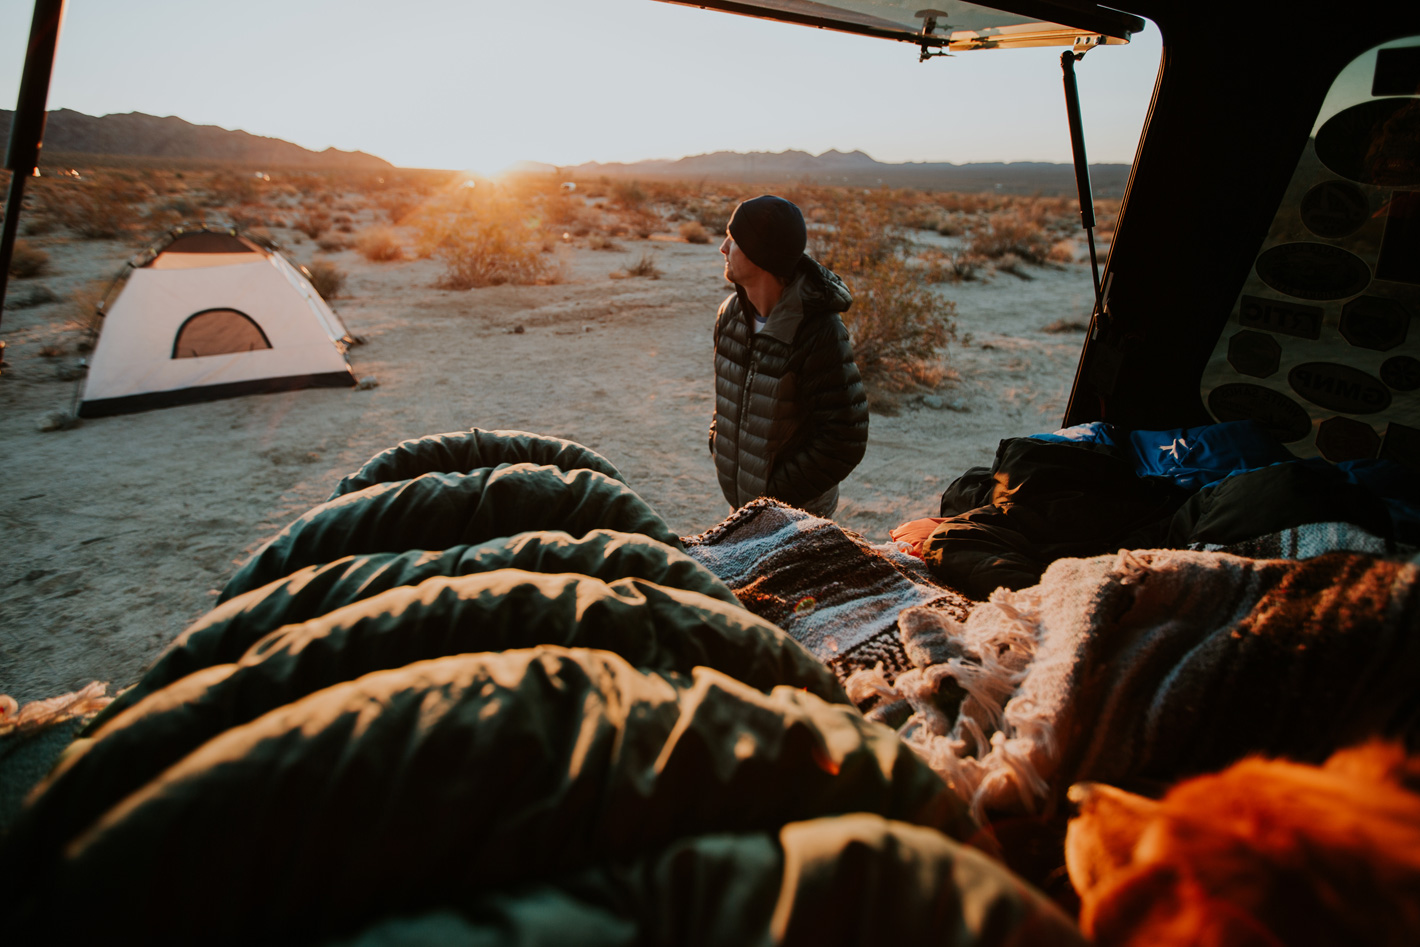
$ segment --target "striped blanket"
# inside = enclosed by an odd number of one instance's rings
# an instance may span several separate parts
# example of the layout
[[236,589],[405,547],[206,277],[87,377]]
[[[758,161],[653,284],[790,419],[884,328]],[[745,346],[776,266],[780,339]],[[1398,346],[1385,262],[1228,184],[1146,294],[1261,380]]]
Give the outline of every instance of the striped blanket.
[[918,664],[944,659],[953,653],[940,632],[967,618],[974,602],[935,581],[922,562],[887,545],[872,545],[833,522],[764,497],[748,504],[705,533],[680,539],[688,554],[724,582],[750,611],[784,629],[844,680],[859,671],[876,667],[889,678]]

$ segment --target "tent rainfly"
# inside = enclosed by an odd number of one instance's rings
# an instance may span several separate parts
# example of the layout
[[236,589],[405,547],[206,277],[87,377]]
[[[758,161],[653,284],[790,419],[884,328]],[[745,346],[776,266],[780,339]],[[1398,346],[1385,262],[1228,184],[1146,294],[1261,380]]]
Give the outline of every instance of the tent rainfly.
[[353,386],[356,382],[344,354],[351,340],[343,323],[301,272],[280,254],[232,231],[177,231],[146,263],[134,267],[105,317],[86,382],[79,416],[89,418],[256,393],[312,387]]

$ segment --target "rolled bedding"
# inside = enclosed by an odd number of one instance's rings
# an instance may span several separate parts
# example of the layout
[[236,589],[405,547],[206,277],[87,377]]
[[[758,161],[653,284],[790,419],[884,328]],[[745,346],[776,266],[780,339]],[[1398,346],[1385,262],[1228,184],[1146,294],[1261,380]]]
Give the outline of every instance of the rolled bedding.
[[[922,940],[956,944],[1083,943],[1071,921],[1036,891],[968,844],[978,832],[962,801],[890,730],[859,715],[830,671],[781,630],[742,608],[721,582],[684,554],[662,519],[584,447],[558,448],[586,465],[569,470],[527,455],[536,435],[477,431],[420,441],[408,479],[386,479],[387,460],[286,529],[237,573],[219,606],[192,627],[72,745],[0,845],[4,863],[25,866],[0,895],[0,936],[7,940],[241,943],[851,944]],[[484,464],[469,470],[428,469],[462,458]]]

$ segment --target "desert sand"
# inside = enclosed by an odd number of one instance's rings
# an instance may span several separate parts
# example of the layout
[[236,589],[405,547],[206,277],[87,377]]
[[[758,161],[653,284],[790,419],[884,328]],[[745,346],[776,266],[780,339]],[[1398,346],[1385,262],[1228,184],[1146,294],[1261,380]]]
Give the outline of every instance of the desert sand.
[[[350,275],[334,305],[352,332],[366,341],[348,354],[356,377],[377,379],[374,388],[310,390],[255,396],[86,421],[71,429],[41,432],[38,422],[48,412],[72,410],[79,392],[81,313],[72,299],[114,273],[137,249],[132,240],[79,240],[60,234],[30,238],[51,256],[47,275],[10,282],[11,295],[43,283],[59,301],[5,313],[0,335],[8,344],[0,389],[0,439],[6,464],[0,494],[0,690],[22,702],[66,693],[97,679],[118,688],[131,684],[177,634],[209,608],[234,569],[291,519],[324,500],[339,479],[379,451],[405,439],[468,428],[515,429],[569,438],[604,454],[681,536],[704,531],[728,514],[705,445],[712,404],[711,328],[716,307],[728,292],[716,243],[689,244],[669,234],[620,239],[620,252],[559,245],[561,283],[453,291],[436,288],[441,266],[430,258],[372,264],[352,250],[324,254]],[[1088,263],[1021,268],[1030,279],[984,269],[984,279],[937,287],[957,304],[961,340],[945,354],[951,371],[938,391],[909,395],[894,414],[873,413],[867,457],[843,486],[838,522],[877,543],[899,522],[935,514],[941,491],[967,467],[989,463],[1001,438],[1058,428],[1083,338],[1081,331],[1044,331],[1057,319],[1083,326],[1092,303]],[[660,278],[611,278],[609,274],[649,251],[662,271]],[[272,232],[294,261],[311,262],[317,248],[285,230]],[[944,246],[951,240],[924,230],[913,239]]]

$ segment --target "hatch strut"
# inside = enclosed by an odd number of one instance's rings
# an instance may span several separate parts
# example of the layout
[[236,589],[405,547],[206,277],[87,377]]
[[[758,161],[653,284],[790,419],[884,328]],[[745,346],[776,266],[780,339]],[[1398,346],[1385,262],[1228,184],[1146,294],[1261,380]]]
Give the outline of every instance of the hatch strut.
[[19,93],[19,100],[13,115],[4,165],[11,173],[0,234],[0,312],[2,310],[27,177],[35,172],[46,118],[46,101],[65,0],[36,0]]
[[1086,232],[1092,270],[1096,313],[1103,317],[1102,290],[1093,231],[1095,224],[1094,209],[1085,146],[1078,90],[1074,68],[1075,61],[1082,58],[1085,53],[1068,50],[1061,55],[1064,88],[1082,225]]

